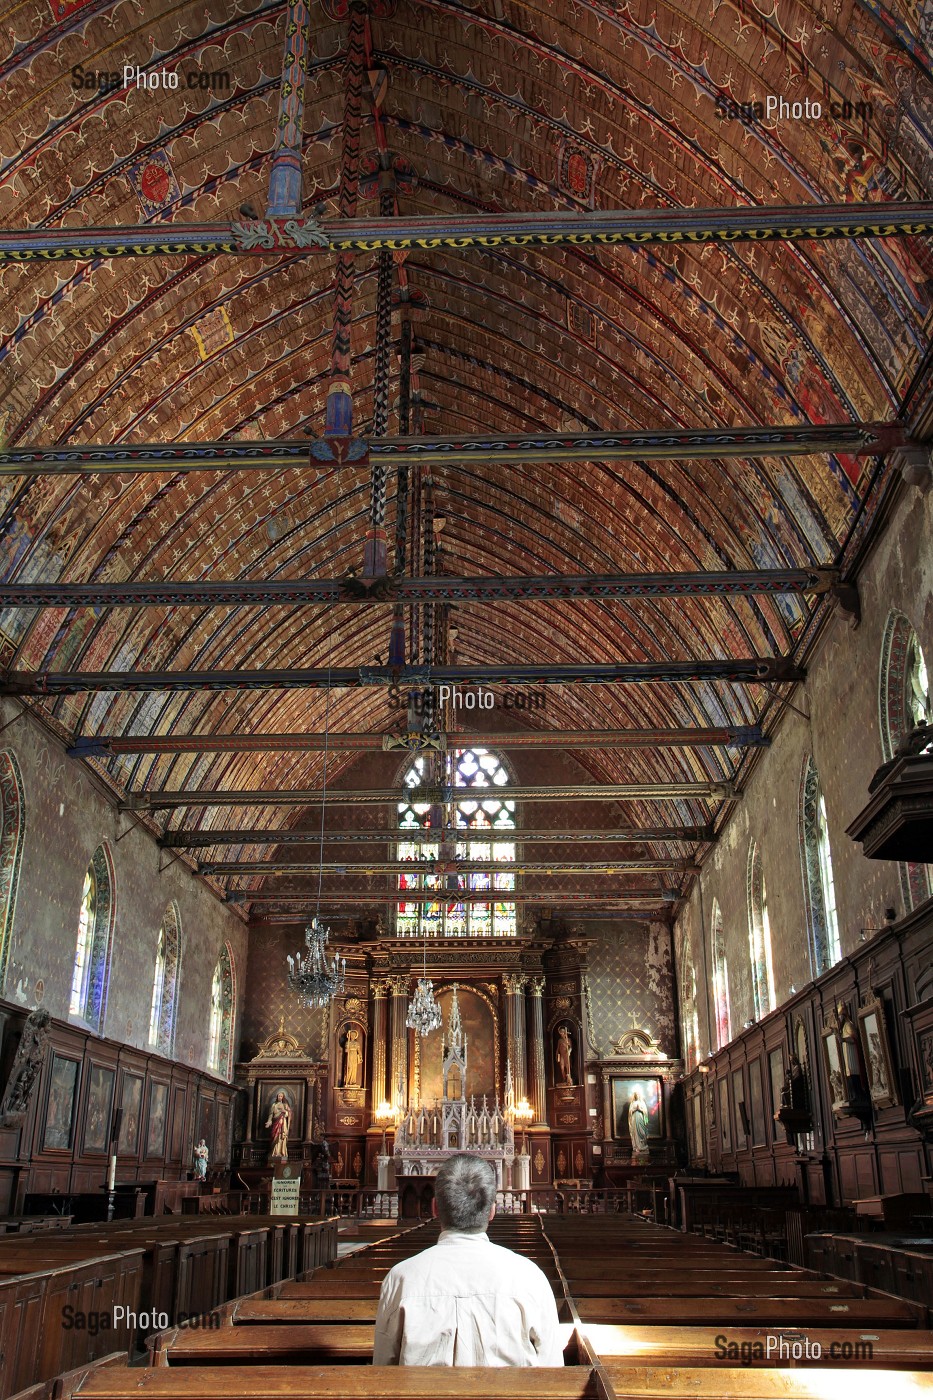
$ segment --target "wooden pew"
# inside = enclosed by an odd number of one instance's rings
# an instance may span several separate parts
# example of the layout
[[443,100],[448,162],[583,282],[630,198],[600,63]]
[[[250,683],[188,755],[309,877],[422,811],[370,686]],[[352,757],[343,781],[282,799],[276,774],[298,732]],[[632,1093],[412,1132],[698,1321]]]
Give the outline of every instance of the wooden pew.
[[747,1299],[731,1297],[651,1297],[638,1300],[585,1298],[578,1300],[577,1309],[582,1323],[632,1322],[650,1326],[694,1325],[728,1327],[747,1325],[752,1320],[778,1329],[790,1327],[914,1328],[918,1326],[917,1306],[894,1299],[768,1298]]
[[[239,1400],[345,1400],[349,1393],[359,1400],[468,1400],[599,1400],[601,1393],[596,1369],[588,1365],[559,1368],[420,1368],[377,1367],[355,1368],[349,1373],[342,1367],[321,1368],[298,1365],[287,1367],[253,1365],[236,1374],[235,1393]],[[210,1400],[233,1393],[230,1369],[222,1366],[173,1367],[158,1367],[143,1374],[147,1400]],[[79,1393],[82,1400],[139,1400],[140,1372],[129,1369],[109,1368],[88,1376]]]
[[[14,1259],[9,1253],[4,1262],[16,1270],[0,1277],[0,1395],[11,1395],[119,1348],[125,1355],[133,1343],[134,1328],[126,1315],[138,1312],[142,1273],[142,1251],[90,1256],[86,1250],[74,1257],[70,1251],[47,1250],[36,1245],[30,1257]],[[114,1309],[123,1308],[121,1318],[114,1322]]]
[[304,1365],[368,1365],[373,1361],[374,1325],[317,1325],[306,1323],[235,1326],[228,1321],[219,1328],[176,1328],[150,1339],[150,1362],[152,1366],[233,1365],[250,1367],[271,1362],[288,1367]]
[[[789,1348],[806,1336],[810,1345],[810,1357],[798,1364],[809,1367],[865,1369],[869,1364],[884,1369],[910,1370],[929,1369],[933,1355],[933,1332],[905,1329],[895,1331],[876,1329],[852,1331],[808,1326],[804,1331],[767,1327],[730,1327],[725,1342],[718,1327],[657,1327],[581,1324],[581,1331],[595,1353],[605,1362],[612,1358],[630,1366],[693,1367],[703,1370],[734,1367],[744,1348],[750,1367],[794,1366],[793,1357],[782,1359],[768,1349],[768,1337],[783,1338]],[[729,1344],[738,1348],[738,1358],[730,1353]],[[814,1356],[817,1345],[822,1355]]]
[[[630,1364],[611,1359],[602,1363],[616,1396],[640,1400],[652,1400],[673,1395],[691,1397],[695,1400],[786,1400],[790,1397],[798,1397],[802,1400],[827,1400],[827,1375],[825,1369],[797,1368],[791,1371],[738,1368],[721,1368],[714,1371],[649,1367],[633,1368]],[[933,1392],[933,1376],[928,1372],[915,1372],[907,1376],[902,1372],[872,1372],[872,1379],[887,1395],[908,1397]]]

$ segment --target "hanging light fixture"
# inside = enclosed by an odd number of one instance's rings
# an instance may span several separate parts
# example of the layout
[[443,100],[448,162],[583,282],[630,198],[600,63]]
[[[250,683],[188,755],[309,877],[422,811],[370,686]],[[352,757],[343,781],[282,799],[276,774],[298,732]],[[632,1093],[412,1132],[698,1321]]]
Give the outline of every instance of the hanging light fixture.
[[289,971],[287,978],[289,988],[297,993],[300,1005],[309,1008],[322,1008],[328,1006],[334,996],[344,991],[346,959],[334,952],[330,961],[326,952],[330,931],[319,919],[322,887],[330,698],[330,674],[328,673],[327,697],[325,720],[318,891],[316,911],[310,926],[305,929],[306,954],[287,955]]
[[406,1020],[406,1026],[424,1037],[440,1027],[442,1023],[442,1012],[433,992],[433,982],[426,976],[426,930],[423,919],[423,905],[419,914],[423,938],[423,972],[418,981],[415,993],[410,1003]]

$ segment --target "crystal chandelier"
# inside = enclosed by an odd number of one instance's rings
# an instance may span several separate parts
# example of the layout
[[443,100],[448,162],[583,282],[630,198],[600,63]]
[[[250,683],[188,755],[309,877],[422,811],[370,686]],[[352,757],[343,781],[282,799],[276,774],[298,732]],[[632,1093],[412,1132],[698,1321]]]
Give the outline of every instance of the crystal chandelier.
[[329,929],[321,924],[316,915],[305,931],[306,954],[297,953],[295,957],[288,955],[287,960],[289,967],[288,986],[297,993],[300,1005],[310,1008],[325,1008],[335,995],[343,992],[345,988],[345,972],[346,958],[340,958],[335,951],[330,962],[325,950],[329,939]]
[[434,994],[432,981],[426,976],[426,929],[422,920],[423,948],[423,972],[418,981],[415,993],[410,1003],[406,1019],[406,1026],[424,1037],[439,1028],[442,1023],[442,1012]]
[[305,930],[306,953],[286,956],[289,969],[287,980],[289,988],[297,993],[300,1005],[309,1008],[325,1008],[335,996],[344,992],[346,959],[334,952],[330,961],[326,952],[330,931],[319,919],[322,887],[330,698],[330,674],[328,673],[327,699],[325,719],[318,891],[316,911],[311,923]]

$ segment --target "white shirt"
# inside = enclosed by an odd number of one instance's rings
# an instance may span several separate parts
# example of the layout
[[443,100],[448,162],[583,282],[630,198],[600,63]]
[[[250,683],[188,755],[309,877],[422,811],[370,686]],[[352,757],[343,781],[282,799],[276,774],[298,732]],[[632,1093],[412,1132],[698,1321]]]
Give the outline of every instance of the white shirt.
[[527,1258],[490,1242],[486,1234],[443,1230],[436,1245],[392,1267],[382,1284],[375,1330],[373,1365],[446,1366],[563,1366],[557,1310],[552,1288],[542,1270]]

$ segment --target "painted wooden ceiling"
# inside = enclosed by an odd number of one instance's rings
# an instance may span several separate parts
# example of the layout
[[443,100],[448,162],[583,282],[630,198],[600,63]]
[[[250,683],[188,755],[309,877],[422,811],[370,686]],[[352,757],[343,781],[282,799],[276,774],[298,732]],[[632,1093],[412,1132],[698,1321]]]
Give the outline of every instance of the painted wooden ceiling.
[[[368,29],[379,119],[396,178],[396,209],[409,215],[927,199],[933,186],[932,5],[868,0],[423,0],[373,1]],[[393,271],[415,339],[421,427],[430,433],[838,422],[893,418],[923,351],[933,295],[933,260],[921,239],[883,242],[412,252]],[[280,0],[5,1],[0,12],[0,227],[13,228],[230,220],[266,207],[287,11]],[[8,445],[270,438],[321,433],[330,366],[334,263],[328,258],[155,258],[4,267],[0,273],[0,432]],[[820,457],[441,469],[435,473],[435,510],[445,518],[438,572],[467,575],[759,568],[834,561],[867,492],[873,459]],[[290,470],[269,479],[221,472],[0,480],[0,578],[6,581],[334,577],[360,565],[370,500],[367,474]],[[28,670],[360,665],[387,654],[389,609],[273,608],[7,611],[0,618],[2,664]],[[789,654],[811,604],[793,598],[463,605],[457,609],[456,660],[542,663]],[[321,730],[324,695],[301,691],[69,696],[38,707],[63,735]],[[553,690],[547,727],[753,723],[772,702],[759,686],[694,684]],[[303,144],[304,203],[337,215],[348,35],[346,4],[314,0]],[[313,787],[321,778],[319,753],[119,757],[93,764],[115,789]],[[724,778],[739,771],[737,751],[663,749],[580,754],[579,763],[601,782]],[[352,317],[354,430],[364,435],[372,421],[376,260],[358,255]],[[384,697],[364,688],[335,696],[330,723],[337,729],[388,729]],[[300,823],[301,812],[195,809],[166,819],[208,827]],[[359,214],[378,213],[378,113],[364,103]],[[88,74],[122,73],[124,64],[181,74],[177,90],[89,86]],[[820,119],[733,117],[731,104],[764,103],[769,95],[823,110]],[[707,803],[669,802],[660,817],[705,822]],[[398,362],[393,358],[389,431],[397,431]],[[870,104],[870,117],[829,115],[841,103]],[[626,809],[636,822],[659,821],[658,803]],[[346,777],[353,754],[333,757],[330,778]]]

